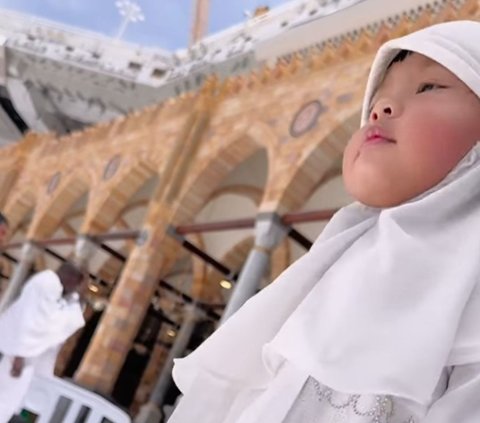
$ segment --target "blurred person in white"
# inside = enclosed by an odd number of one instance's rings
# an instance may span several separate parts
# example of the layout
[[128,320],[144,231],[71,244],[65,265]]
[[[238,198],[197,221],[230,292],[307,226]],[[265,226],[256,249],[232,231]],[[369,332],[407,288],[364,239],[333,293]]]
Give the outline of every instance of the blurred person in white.
[[[5,244],[5,243],[9,234],[9,224],[8,220],[4,214],[0,212],[0,251]],[[0,256],[0,275],[5,276],[5,268],[8,266],[5,266],[5,261],[4,257]],[[0,299],[4,289],[4,287],[6,285],[5,281],[0,281]]]
[[172,376],[184,395],[169,423],[480,423],[480,144],[480,22],[456,21],[435,25],[387,43],[380,48],[373,63],[364,98],[361,128],[354,133],[344,153],[343,174],[346,189],[357,201],[335,214],[309,252],[286,270],[277,280],[250,300],[191,355],[176,361]]
[[0,352],[3,356],[0,360],[0,423],[6,423],[18,410],[27,391],[34,374],[52,376],[58,351],[64,342],[74,333],[85,324],[80,300],[85,286],[85,275],[83,271],[69,262],[64,262],[57,271],[46,270],[35,274],[26,282],[20,295],[0,316]]

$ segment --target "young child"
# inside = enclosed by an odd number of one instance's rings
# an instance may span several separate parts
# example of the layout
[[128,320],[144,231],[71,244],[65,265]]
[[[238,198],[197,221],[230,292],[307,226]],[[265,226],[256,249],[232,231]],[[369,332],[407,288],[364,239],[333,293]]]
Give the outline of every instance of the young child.
[[459,21],[436,25],[385,44],[375,58],[366,88],[361,127],[352,137],[344,155],[343,171],[345,186],[358,202],[339,210],[308,253],[285,271],[275,282],[255,296],[191,355],[175,363],[174,379],[184,395],[169,423],[480,423],[480,195],[480,62],[480,22]]

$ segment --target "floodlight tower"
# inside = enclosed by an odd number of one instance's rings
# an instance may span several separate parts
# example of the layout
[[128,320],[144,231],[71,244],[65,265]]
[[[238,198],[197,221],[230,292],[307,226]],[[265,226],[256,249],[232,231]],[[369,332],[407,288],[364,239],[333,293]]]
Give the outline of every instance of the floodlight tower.
[[130,23],[134,23],[144,21],[145,17],[139,5],[133,1],[129,0],[119,0],[115,2],[117,7],[120,14],[123,18],[117,33],[116,38],[121,39]]

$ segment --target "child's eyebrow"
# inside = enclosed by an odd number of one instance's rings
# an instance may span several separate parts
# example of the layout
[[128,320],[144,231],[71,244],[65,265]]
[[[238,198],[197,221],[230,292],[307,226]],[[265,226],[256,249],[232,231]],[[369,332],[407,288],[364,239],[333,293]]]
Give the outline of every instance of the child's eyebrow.
[[[448,76],[450,75],[450,71],[440,64],[437,62],[433,61],[425,65],[425,67],[422,71],[422,75],[424,74],[423,73],[431,70],[432,69],[441,71],[443,75],[444,74]],[[382,85],[388,75],[389,69],[388,67],[382,79],[382,82],[376,87],[372,93],[369,108],[371,109],[373,103],[375,102],[379,92],[381,89]],[[424,78],[428,78],[428,74],[427,76]]]

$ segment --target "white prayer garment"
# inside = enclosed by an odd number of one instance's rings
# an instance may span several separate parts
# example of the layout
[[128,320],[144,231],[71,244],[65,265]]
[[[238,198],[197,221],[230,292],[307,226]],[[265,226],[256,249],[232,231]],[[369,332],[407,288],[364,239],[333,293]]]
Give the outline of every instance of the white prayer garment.
[[[184,396],[168,423],[340,423],[472,423],[480,421],[480,288],[478,284],[480,269],[480,147],[478,143],[436,187],[405,203],[388,208],[374,208],[355,203],[342,209],[334,216],[308,253],[291,266],[274,282],[250,300],[203,344],[186,358],[176,361],[173,376]],[[371,99],[393,58],[402,50],[418,52],[441,64],[453,73],[480,98],[480,22],[457,21],[433,26],[385,44],[376,55],[367,86],[362,123],[367,123]]]
[[[0,352],[4,355],[0,361],[0,423],[6,423],[18,409],[27,391],[34,373],[45,375],[53,375],[56,355],[63,342],[85,324],[78,296],[69,298],[62,297],[63,287],[57,274],[50,269],[36,274],[26,283],[18,299],[0,315]],[[11,376],[11,370],[14,357],[25,357],[25,365],[20,377],[16,378]]]

